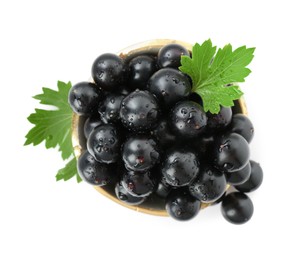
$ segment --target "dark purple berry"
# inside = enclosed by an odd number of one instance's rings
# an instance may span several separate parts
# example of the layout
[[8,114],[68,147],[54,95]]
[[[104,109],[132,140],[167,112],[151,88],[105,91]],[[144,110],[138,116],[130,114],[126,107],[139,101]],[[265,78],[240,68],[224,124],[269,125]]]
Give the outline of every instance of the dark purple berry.
[[123,187],[121,182],[117,182],[115,188],[115,193],[118,199],[123,202],[129,205],[139,205],[145,201],[146,197],[136,197],[129,194],[127,190]]
[[99,56],[94,62],[92,68],[92,76],[96,84],[105,90],[111,91],[117,89],[117,87],[122,85],[125,81],[127,72],[127,68],[123,60],[119,56],[110,53],[106,53]]
[[239,185],[244,183],[249,179],[251,171],[251,168],[250,161],[247,165],[240,170],[232,172],[227,172],[225,175],[228,183],[234,185]]
[[180,65],[181,67],[181,57],[182,55],[189,56],[191,56],[190,55],[187,49],[184,47],[178,44],[168,44],[161,48],[158,54],[158,63],[161,68],[170,67],[175,68],[177,69]]
[[90,184],[98,186],[103,186],[115,180],[116,178],[116,172],[113,166],[113,165],[104,164],[97,161],[94,158],[88,151],[86,151],[82,153],[77,162],[77,169],[79,174],[82,179]]
[[194,217],[199,213],[201,205],[201,202],[189,194],[188,190],[184,188],[179,188],[181,189],[176,189],[171,191],[167,197],[166,200],[166,209],[169,215],[173,218],[177,220],[183,221],[192,219]]
[[93,130],[89,136],[87,143],[87,147],[89,152],[93,155],[96,160],[103,163],[112,163],[116,162],[119,157],[120,149],[120,141],[119,134],[116,128],[112,125],[106,124],[108,125],[101,125],[97,127]]
[[133,136],[128,139],[123,145],[122,150],[122,157],[126,168],[131,171],[144,171],[148,170],[152,168],[159,162],[160,158],[159,150],[156,142],[151,138],[144,136]]
[[230,131],[239,134],[244,137],[247,141],[249,144],[252,140],[254,135],[254,127],[252,123],[248,117],[242,114],[234,114],[232,118],[232,122],[230,126]]
[[234,192],[225,196],[225,197],[222,202],[221,207],[222,214],[226,220],[233,224],[243,224],[250,220],[253,214],[254,209],[253,204],[250,198],[246,195],[240,192]]
[[79,115],[82,115],[89,116],[93,114],[97,111],[97,109],[99,102],[103,99],[104,95],[100,88],[95,85],[95,84],[88,82],[82,82],[75,85],[70,89],[68,99],[70,105],[73,111]]

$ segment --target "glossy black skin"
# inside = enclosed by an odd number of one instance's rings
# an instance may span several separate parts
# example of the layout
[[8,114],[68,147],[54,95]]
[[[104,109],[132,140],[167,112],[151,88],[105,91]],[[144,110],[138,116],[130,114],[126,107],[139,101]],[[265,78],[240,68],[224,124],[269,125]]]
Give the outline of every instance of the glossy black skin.
[[189,220],[196,216],[199,213],[201,205],[201,202],[189,194],[188,190],[184,188],[179,188],[181,189],[176,189],[171,191],[167,197],[166,200],[166,209],[169,215],[173,218],[180,221],[184,221]]
[[181,55],[190,56],[190,54],[186,48],[178,44],[168,44],[161,48],[158,54],[158,65],[162,68],[169,67],[178,69],[177,68],[180,66],[181,66]]
[[198,104],[192,101],[181,101],[176,104],[173,108],[170,115],[170,121],[169,125],[173,132],[178,136],[184,138],[191,138],[198,137],[204,130],[207,123],[207,117],[202,107]]
[[249,162],[250,152],[249,146],[247,142],[243,137],[238,134],[234,133],[229,133],[222,136],[216,139],[212,153],[211,159],[215,165],[217,167],[221,170],[227,172],[232,172],[240,170],[245,167],[248,162]]
[[237,133],[244,137],[247,141],[249,144],[252,140],[254,135],[254,127],[252,123],[248,117],[242,114],[234,114],[232,118],[232,123],[231,123],[229,131]]
[[122,148],[122,158],[124,162],[126,168],[131,171],[145,171],[149,170],[155,166],[160,160],[160,155],[158,146],[154,139],[150,138],[146,136],[140,136],[133,136],[126,140]]
[[114,165],[110,164],[110,165],[98,162],[94,158],[88,151],[84,151],[80,156],[77,162],[77,169],[79,174],[82,179],[90,184],[97,186],[103,186],[114,181],[115,181],[116,177],[114,167]]
[[109,93],[105,98],[99,105],[98,110],[100,117],[100,118],[105,124],[110,123],[117,123],[119,120],[120,119],[119,114],[121,103],[125,96],[123,95],[118,94],[114,93]]
[[229,194],[224,198],[222,202],[221,207],[222,214],[226,220],[233,224],[243,224],[250,220],[253,214],[254,209],[253,204],[250,198],[246,195],[240,192],[234,192]]
[[162,177],[158,184],[155,192],[157,196],[161,197],[159,198],[163,198],[165,199],[171,191],[173,188],[173,187],[169,185],[166,181],[164,177]]
[[121,182],[117,182],[115,188],[115,193],[118,199],[123,202],[129,205],[139,205],[143,203],[146,199],[148,197],[139,197],[133,196],[130,194],[129,194],[127,190],[123,187]]
[[179,148],[175,147],[167,151],[166,155],[161,167],[162,176],[163,176],[168,184],[174,187],[180,187],[189,185],[192,181],[196,178],[200,171],[200,163],[198,159],[196,154],[188,149],[183,147]]
[[106,125],[101,125],[95,128],[91,133],[87,141],[87,147],[88,151],[92,154],[97,161],[104,163],[113,163],[118,161],[120,150],[120,139],[119,134],[117,130],[113,125],[108,124]]
[[157,182],[156,181],[149,171],[143,172],[135,172],[131,171],[129,172],[125,172],[123,175],[121,182],[126,191],[133,196],[140,197],[145,197],[150,195],[154,190]]
[[93,114],[97,111],[97,107],[100,101],[104,98],[104,94],[103,92],[99,87],[92,83],[88,82],[81,82],[77,84],[76,84],[71,88],[69,92],[68,101],[73,111],[79,115],[89,116]]
[[174,145],[175,142],[176,144],[176,136],[171,132],[170,128],[166,119],[161,119],[158,124],[155,128],[151,133],[158,142],[160,146],[164,148]]
[[147,91],[142,91],[136,90],[124,98],[121,105],[120,114],[121,121],[125,127],[131,131],[136,132],[144,132],[153,129],[156,125],[159,119],[160,115],[160,111],[157,100],[151,93]]
[[263,179],[263,171],[261,167],[257,162],[250,160],[251,167],[251,171],[249,179],[244,183],[240,185],[235,185],[235,188],[240,191],[243,192],[251,192],[259,188],[262,183]]
[[212,166],[208,165],[204,166],[202,166],[199,175],[189,186],[189,190],[192,196],[193,196],[197,199],[205,203],[209,203],[213,202],[217,200],[223,195],[226,190],[226,185],[227,185],[225,176],[222,172]]
[[94,129],[95,128],[98,126],[103,124],[103,123],[100,119],[98,115],[94,116],[87,118],[84,124],[84,135],[87,140],[90,134]]
[[172,107],[175,103],[183,99],[187,99],[190,94],[191,90],[191,85],[188,77],[181,72],[175,69],[169,68],[160,69],[160,70],[153,74],[148,83],[147,89],[157,97],[160,102],[161,106],[168,108]]
[[240,170],[233,172],[231,172],[225,173],[226,178],[228,183],[233,185],[237,185],[245,183],[249,178],[250,177],[251,169],[250,161],[247,165]]
[[92,66],[92,76],[96,84],[105,90],[111,91],[114,90],[125,82],[128,70],[123,60],[119,56],[110,53],[106,53],[99,56],[94,62]]
[[206,132],[213,133],[221,131],[225,129],[226,129],[231,122],[232,118],[232,109],[229,107],[222,107],[222,105],[218,114],[213,114],[209,112],[207,112],[207,119],[208,117],[207,123]]
[[141,55],[132,59],[129,63],[129,74],[128,85],[129,85],[131,89],[146,89],[146,86],[149,79],[157,69],[157,66],[156,61],[153,57],[145,55]]

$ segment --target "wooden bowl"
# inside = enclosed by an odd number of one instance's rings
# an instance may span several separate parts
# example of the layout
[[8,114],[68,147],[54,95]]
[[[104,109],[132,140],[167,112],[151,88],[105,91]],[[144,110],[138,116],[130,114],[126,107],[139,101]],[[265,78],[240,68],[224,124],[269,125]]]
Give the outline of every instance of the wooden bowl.
[[[103,195],[115,202],[123,206],[136,211],[158,216],[168,216],[168,215],[165,209],[164,200],[155,196],[151,196],[151,199],[147,199],[143,204],[136,206],[129,205],[119,200],[116,196],[114,191],[114,187],[99,187],[95,186],[95,189]],[[157,54],[160,48],[167,44],[174,43],[180,44],[186,48],[190,51],[192,50],[192,45],[188,43],[176,40],[164,39],[158,39],[156,40],[152,40],[136,44],[126,48],[117,53],[119,56],[125,59],[130,59],[141,54],[149,53],[153,54]],[[83,125],[86,119],[83,117],[73,113],[72,126],[72,143],[74,148],[75,156],[78,158],[82,152],[82,151],[86,150],[86,140],[84,136],[83,129]],[[242,113],[247,115],[247,110],[245,102],[243,97],[235,102],[235,106],[233,108],[233,113]],[[201,208],[205,208],[210,205],[206,203],[202,203]]]

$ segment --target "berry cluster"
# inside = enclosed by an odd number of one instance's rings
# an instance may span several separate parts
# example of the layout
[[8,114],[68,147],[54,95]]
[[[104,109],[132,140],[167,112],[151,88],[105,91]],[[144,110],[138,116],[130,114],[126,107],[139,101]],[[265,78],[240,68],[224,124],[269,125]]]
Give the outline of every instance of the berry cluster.
[[[249,160],[250,153],[248,144],[253,138],[253,125],[244,114],[233,114],[231,107],[221,107],[219,114],[204,113],[200,96],[192,92],[192,80],[179,70],[181,55],[191,55],[184,47],[177,44],[170,44],[161,48],[155,55],[147,52],[124,59],[114,54],[103,54],[96,59],[92,67],[92,75],[94,82],[81,82],[72,87],[69,94],[69,102],[74,112],[86,118],[83,131],[86,139],[87,148],[78,159],[78,171],[82,179],[93,185],[101,186],[109,185],[114,187],[117,198],[130,205],[139,205],[150,199],[157,198],[164,200],[166,209],[170,216],[178,220],[189,220],[199,212],[202,203],[216,204],[222,200],[222,214],[231,223],[243,223],[252,217],[253,205],[246,193],[259,187],[262,181],[262,170],[256,162]],[[226,194],[228,184],[234,186],[237,191]]]

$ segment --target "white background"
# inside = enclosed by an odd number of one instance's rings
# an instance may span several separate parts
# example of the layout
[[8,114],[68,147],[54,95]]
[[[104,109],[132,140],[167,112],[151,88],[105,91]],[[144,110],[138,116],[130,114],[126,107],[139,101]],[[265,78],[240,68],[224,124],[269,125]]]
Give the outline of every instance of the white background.
[[[56,1],[0,1],[0,94],[1,132],[0,199],[0,259],[182,259],[273,259],[300,259],[299,244],[300,239],[299,188],[300,175],[299,164],[299,74],[300,70],[299,9],[296,1],[205,1],[140,1],[136,3],[129,1]],[[31,96],[41,93],[41,87],[46,86],[55,89],[57,80],[77,82],[89,79],[92,61],[103,52],[115,52],[134,43],[157,38],[172,38],[194,43],[211,38],[215,45],[220,46],[230,42],[235,47],[243,45],[256,46],[255,58],[250,66],[253,72],[242,86],[248,106],[250,117],[256,128],[256,135],[251,147],[252,159],[260,162],[266,175],[261,189],[251,195],[256,210],[251,221],[244,225],[238,226],[230,224],[223,219],[218,206],[204,210],[193,220],[185,223],[177,222],[169,218],[156,217],[134,212],[120,206],[103,197],[87,184],[77,184],[75,180],[67,182],[55,182],[56,171],[64,165],[57,150],[44,150],[44,145],[23,147],[25,133],[32,127],[25,118],[39,105]]]

